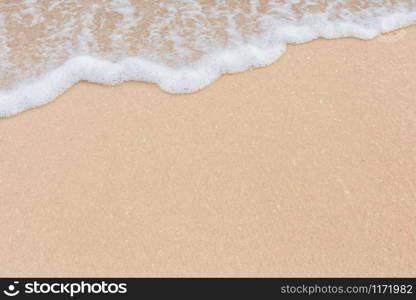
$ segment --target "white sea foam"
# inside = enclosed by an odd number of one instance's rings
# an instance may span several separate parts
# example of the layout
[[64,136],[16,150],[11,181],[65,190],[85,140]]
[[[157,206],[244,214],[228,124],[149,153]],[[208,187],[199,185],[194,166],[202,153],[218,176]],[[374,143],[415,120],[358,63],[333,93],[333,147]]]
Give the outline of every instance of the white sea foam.
[[[0,87],[0,116],[8,116],[47,103],[79,81],[83,80],[112,85],[128,80],[146,81],[158,84],[162,89],[170,93],[187,93],[196,91],[212,82],[222,74],[240,72],[250,68],[270,64],[282,55],[288,43],[303,43],[321,37],[327,38],[352,37],[370,39],[379,34],[416,23],[416,4],[414,0],[395,1],[379,0],[367,1],[333,0],[323,4],[319,0],[255,1],[227,1],[223,0],[203,1],[161,1],[151,4],[145,1],[122,0],[106,1],[92,1],[87,5],[82,0],[59,1],[59,0],[0,1],[0,82],[4,82]],[[22,39],[16,39],[16,27]]]

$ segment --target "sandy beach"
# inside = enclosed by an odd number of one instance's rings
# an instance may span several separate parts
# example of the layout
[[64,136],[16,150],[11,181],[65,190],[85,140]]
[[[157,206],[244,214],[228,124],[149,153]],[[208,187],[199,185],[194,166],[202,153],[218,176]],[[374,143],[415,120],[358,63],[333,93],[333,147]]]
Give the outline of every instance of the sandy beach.
[[0,243],[0,276],[110,276],[416,276],[416,56],[416,27],[412,26],[368,41],[355,39],[319,40],[300,45],[290,45],[283,57],[270,66],[220,78],[215,83],[196,93],[184,95],[170,95],[152,84],[132,82],[113,87],[81,82],[49,104],[0,121],[0,184],[1,188]]

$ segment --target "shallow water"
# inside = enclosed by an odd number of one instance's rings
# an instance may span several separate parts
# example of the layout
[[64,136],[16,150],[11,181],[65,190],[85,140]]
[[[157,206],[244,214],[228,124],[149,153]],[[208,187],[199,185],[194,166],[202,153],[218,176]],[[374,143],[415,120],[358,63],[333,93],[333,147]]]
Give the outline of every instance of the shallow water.
[[416,0],[336,0],[330,1],[308,0],[171,0],[161,1],[139,0],[115,0],[111,1],[81,0],[0,0],[0,116],[7,116],[48,102],[80,80],[109,84],[117,84],[125,80],[138,80],[156,83],[165,91],[173,93],[193,92],[209,84],[222,74],[243,71],[249,68],[270,64],[283,53],[288,43],[303,43],[319,37],[334,38],[350,36],[365,39],[373,38],[378,34],[416,23]]

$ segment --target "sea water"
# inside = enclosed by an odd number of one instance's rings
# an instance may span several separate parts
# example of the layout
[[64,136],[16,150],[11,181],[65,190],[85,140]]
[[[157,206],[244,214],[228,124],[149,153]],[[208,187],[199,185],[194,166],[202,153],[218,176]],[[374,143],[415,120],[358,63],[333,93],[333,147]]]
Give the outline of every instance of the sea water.
[[221,74],[238,72],[272,63],[283,54],[288,43],[304,43],[320,37],[328,39],[346,37],[370,39],[381,33],[387,32],[416,23],[416,0],[190,0],[0,0],[0,117],[7,116],[47,103],[81,80],[113,85],[128,80],[152,82],[168,93],[188,93],[197,91],[217,79]]

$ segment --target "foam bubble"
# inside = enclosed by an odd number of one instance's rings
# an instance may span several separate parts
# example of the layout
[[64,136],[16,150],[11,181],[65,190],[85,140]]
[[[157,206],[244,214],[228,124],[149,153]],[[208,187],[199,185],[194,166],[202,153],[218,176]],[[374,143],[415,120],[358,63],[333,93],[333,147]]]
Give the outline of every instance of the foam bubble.
[[[37,0],[16,1],[25,7],[26,19],[17,13],[14,17],[7,12],[19,6],[10,4],[7,10],[0,10],[0,45],[4,45],[0,51],[0,80],[6,82],[0,92],[0,117],[8,116],[49,102],[79,81],[83,80],[110,85],[115,85],[128,80],[153,82],[169,93],[188,93],[197,91],[217,79],[221,74],[240,72],[251,68],[270,64],[283,54],[288,43],[304,43],[320,37],[328,38],[351,37],[369,39],[383,33],[416,23],[416,4],[412,1],[404,1],[397,5],[382,5],[391,1],[357,1],[367,3],[361,7],[349,7],[347,1],[335,1],[325,7],[316,8],[320,1],[293,0],[280,2],[270,1],[266,4],[251,0],[248,7],[233,5],[233,1],[209,1],[204,4],[197,1],[164,1],[155,5],[159,11],[153,12],[142,1],[114,0],[107,5],[94,1],[87,7],[77,0],[66,1],[63,9],[59,7],[58,0],[49,1],[48,12],[56,11],[56,19],[48,20],[47,15],[41,15],[45,4]],[[28,41],[29,53],[20,47],[5,47],[13,42],[13,29],[9,25],[21,24],[19,29],[26,29],[27,38],[34,38],[33,44]],[[52,20],[58,25],[51,29]],[[5,8],[8,4],[0,4],[0,8]],[[71,41],[64,36],[72,36]]]

